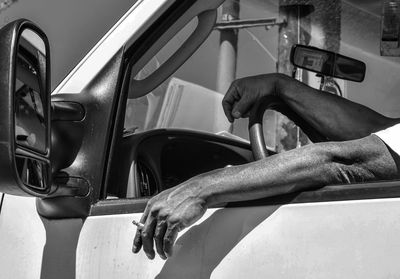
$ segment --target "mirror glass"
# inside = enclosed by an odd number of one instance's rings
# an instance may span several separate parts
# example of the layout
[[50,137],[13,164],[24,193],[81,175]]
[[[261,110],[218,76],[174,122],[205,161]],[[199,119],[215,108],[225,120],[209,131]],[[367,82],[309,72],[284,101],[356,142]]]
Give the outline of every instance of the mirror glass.
[[352,59],[341,55],[337,55],[336,58],[334,73],[334,77],[360,82],[364,80],[364,79],[366,68],[365,64],[363,62]]
[[39,190],[43,190],[47,189],[47,184],[48,171],[49,169],[47,164],[38,160],[33,159],[20,156],[16,156],[16,163],[19,176],[22,182],[29,187],[34,188]]
[[292,63],[296,66],[302,68],[315,72],[321,73],[325,75],[331,75],[332,73],[333,56],[326,52],[320,51],[316,49],[312,48],[301,47],[297,46],[295,50]]
[[25,29],[22,33],[19,39],[16,61],[16,73],[14,101],[15,115],[15,139],[18,146],[27,148],[46,155],[48,150],[47,133],[48,122],[47,108],[43,106],[46,102],[46,50],[45,43],[39,35],[30,29]]
[[332,52],[308,46],[297,45],[292,49],[291,60],[292,64],[298,67],[326,76],[360,82],[364,80],[366,67],[364,62]]

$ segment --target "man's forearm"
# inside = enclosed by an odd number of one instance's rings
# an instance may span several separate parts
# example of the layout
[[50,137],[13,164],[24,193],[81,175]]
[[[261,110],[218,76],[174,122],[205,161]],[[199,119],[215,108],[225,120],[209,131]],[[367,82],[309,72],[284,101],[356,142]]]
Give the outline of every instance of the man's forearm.
[[277,74],[276,93],[280,99],[284,102],[320,133],[325,136],[328,140],[348,140],[360,138],[367,136],[374,132],[381,130],[400,122],[400,120],[386,117],[364,106],[338,96],[317,90],[310,87],[287,76]]
[[348,142],[330,143],[324,143],[312,145],[287,152],[245,165],[237,166],[220,170],[200,176],[201,185],[196,186],[201,188],[199,195],[205,198],[208,205],[213,205],[218,203],[256,199],[320,187],[327,185],[359,182],[392,179],[398,176],[398,171],[395,163],[389,151],[380,139],[374,135],[365,138]]

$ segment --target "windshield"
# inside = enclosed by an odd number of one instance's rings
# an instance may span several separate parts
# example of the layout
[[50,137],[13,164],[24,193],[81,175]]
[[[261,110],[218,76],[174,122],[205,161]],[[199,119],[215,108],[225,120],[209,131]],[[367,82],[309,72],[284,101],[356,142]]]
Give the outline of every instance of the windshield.
[[[168,79],[157,88],[144,97],[128,100],[125,121],[125,133],[146,131],[161,128],[176,128],[232,135],[248,140],[247,120],[240,120],[231,125],[224,116],[221,105],[221,101],[231,81],[237,78],[265,73],[280,72],[293,76],[309,85],[365,105],[387,116],[398,117],[399,113],[397,107],[400,100],[397,90],[399,81],[397,77],[400,65],[398,55],[392,50],[398,48],[398,43],[383,38],[382,21],[390,15],[382,13],[383,1],[309,1],[305,4],[298,4],[299,1],[257,0],[226,1],[219,9],[217,24],[208,38],[191,58],[184,64]],[[322,78],[316,73],[298,69],[295,73],[289,59],[291,47],[296,44],[311,46],[341,54],[361,61],[366,64],[366,74],[363,82],[348,81],[336,78]],[[279,152],[308,144],[309,140],[293,123],[283,116],[269,110],[264,117],[264,132],[267,146]],[[197,21],[193,20],[182,30],[136,75],[131,79],[143,79],[150,75],[165,62],[168,58],[188,37],[196,27]],[[391,21],[397,23],[398,17]]]

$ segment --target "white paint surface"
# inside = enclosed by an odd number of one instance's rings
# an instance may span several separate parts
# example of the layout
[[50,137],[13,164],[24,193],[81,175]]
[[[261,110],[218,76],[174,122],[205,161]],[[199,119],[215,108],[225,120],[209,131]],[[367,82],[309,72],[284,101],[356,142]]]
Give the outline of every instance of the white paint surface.
[[264,207],[212,209],[195,225],[181,233],[176,245],[174,256],[166,261],[159,259],[152,261],[148,260],[142,251],[137,255],[131,253],[132,240],[136,229],[131,223],[132,219],[138,220],[141,214],[97,217],[92,217],[87,220],[81,233],[77,253],[77,278],[225,278],[400,278],[400,266],[398,262],[400,255],[400,217],[400,199],[383,199],[362,201],[319,203]]
[[46,233],[43,225],[37,213],[35,203],[35,198],[18,197],[9,195],[5,195],[0,216],[0,278],[9,279],[31,279],[40,278],[41,270],[43,248],[46,241]]

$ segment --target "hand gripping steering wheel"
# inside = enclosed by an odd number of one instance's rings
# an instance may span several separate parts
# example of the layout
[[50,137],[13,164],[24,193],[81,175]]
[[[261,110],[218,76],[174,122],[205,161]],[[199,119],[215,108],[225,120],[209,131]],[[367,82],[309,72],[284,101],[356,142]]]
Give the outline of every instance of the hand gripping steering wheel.
[[254,160],[260,160],[269,156],[269,154],[266,148],[265,141],[263,133],[263,118],[264,112],[268,109],[275,110],[285,115],[303,130],[312,142],[318,142],[327,141],[328,139],[322,135],[314,128],[305,121],[294,111],[280,99],[274,96],[269,96],[260,101],[259,103],[254,106],[250,113],[249,120],[249,134]]

